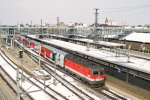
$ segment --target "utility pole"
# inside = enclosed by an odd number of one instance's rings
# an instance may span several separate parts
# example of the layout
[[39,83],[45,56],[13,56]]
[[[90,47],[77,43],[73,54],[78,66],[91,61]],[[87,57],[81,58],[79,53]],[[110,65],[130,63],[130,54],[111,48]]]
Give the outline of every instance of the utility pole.
[[98,37],[99,39],[98,34],[98,13],[99,15],[98,10],[100,9],[96,8],[94,9],[95,11],[94,15],[95,13],[95,17],[94,30],[94,42],[98,42]]
[[13,44],[13,54],[15,54],[15,27],[13,30],[13,42],[12,40]]
[[59,17],[57,17],[57,27],[59,27]]
[[57,26],[56,26],[58,31],[57,32],[56,34],[59,34],[59,17],[57,17]]
[[43,20],[41,18],[41,33],[43,36],[43,31],[42,24]]
[[32,19],[31,21],[31,28],[32,26]]
[[32,19],[31,21],[31,25],[30,30],[30,34],[32,34],[33,28],[32,29],[33,24],[32,26]]
[[17,23],[17,35],[19,33],[18,24],[18,20]]

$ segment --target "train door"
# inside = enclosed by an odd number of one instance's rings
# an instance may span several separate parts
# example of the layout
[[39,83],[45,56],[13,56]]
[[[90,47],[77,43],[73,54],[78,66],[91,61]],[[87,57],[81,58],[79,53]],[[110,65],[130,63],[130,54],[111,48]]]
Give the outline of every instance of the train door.
[[62,67],[64,67],[64,55],[59,53],[57,53],[56,58],[56,63]]
[[30,47],[29,42],[30,44],[30,41],[27,37],[26,42],[26,46],[29,47]]

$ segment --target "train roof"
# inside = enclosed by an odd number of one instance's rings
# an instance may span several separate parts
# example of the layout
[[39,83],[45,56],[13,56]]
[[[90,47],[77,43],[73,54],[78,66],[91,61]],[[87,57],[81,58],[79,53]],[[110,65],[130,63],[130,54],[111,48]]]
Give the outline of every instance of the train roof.
[[75,55],[69,54],[68,54],[64,57],[66,58],[73,61],[78,64],[79,64],[88,68],[95,69],[99,69],[99,70],[103,67],[101,67],[97,64],[94,62],[87,60],[89,59],[84,59],[81,57]]
[[46,45],[43,46],[46,46],[47,49],[52,50],[52,52],[57,52],[57,53],[65,55],[67,54],[69,54],[63,51],[50,46]]
[[85,46],[83,46],[71,43],[58,40],[52,39],[48,39],[50,40],[39,40],[44,42],[47,43],[52,44],[59,47],[64,48],[73,52],[79,53],[85,55],[95,58],[108,62],[128,68],[142,72],[149,74],[150,74],[150,61],[145,59],[134,57],[130,57],[130,62],[128,62],[128,57],[123,55],[121,55],[118,57],[116,57],[116,53],[111,52],[103,50],[101,50],[92,48],[91,47],[89,51],[87,51],[87,47]]

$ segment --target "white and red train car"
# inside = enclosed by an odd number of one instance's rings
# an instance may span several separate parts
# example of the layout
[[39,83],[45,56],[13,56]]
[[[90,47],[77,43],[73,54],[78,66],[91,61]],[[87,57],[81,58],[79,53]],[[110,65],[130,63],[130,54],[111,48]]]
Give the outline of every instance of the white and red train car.
[[[50,45],[41,44],[40,53],[43,56],[49,59],[54,60],[54,58],[55,56],[55,60],[57,64],[58,65],[62,67],[66,70],[73,74],[80,79],[89,84],[93,86],[97,86],[101,85],[101,86],[105,84],[105,81],[106,77],[104,73],[104,69],[98,64],[85,58],[71,54],[68,53],[53,47],[49,46]],[[25,43],[30,43],[25,45],[29,45],[29,47],[34,49],[37,44],[38,46],[39,42],[31,39],[26,39],[26,41],[30,41]],[[56,55],[54,56],[54,51]]]

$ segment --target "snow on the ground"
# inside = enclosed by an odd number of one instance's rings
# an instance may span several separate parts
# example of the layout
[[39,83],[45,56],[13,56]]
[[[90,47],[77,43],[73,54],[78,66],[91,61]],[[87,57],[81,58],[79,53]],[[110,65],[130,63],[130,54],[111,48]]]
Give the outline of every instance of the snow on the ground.
[[[69,99],[76,100],[77,100],[80,98],[78,97],[65,87],[61,84],[59,83],[55,86],[53,83],[53,78],[50,79],[52,80],[47,80],[46,83],[46,85],[49,85],[49,87],[63,95]],[[7,63],[0,55],[0,60],[2,68],[4,68],[4,71],[5,69],[7,73],[9,73],[10,77],[11,75],[13,79],[16,80],[16,70],[14,69],[8,64]],[[36,100],[51,100],[52,98],[48,95],[42,91],[37,91],[39,92],[30,93],[31,96]],[[39,87],[32,85],[34,86],[31,85],[33,84],[28,81],[23,82],[25,83],[19,83],[22,84],[23,89],[28,90],[28,92],[36,90],[40,90],[40,88],[37,88]],[[36,81],[35,79],[31,78],[29,79],[31,80],[37,84],[41,87],[44,88],[44,87],[41,83],[37,82]],[[46,92],[47,90],[50,94],[54,94],[55,97],[59,99],[63,99],[59,97],[53,93],[47,88],[46,87]],[[28,77],[30,76],[25,73],[23,74],[27,77]],[[11,64],[15,66],[15,68],[17,68],[14,64],[10,62]],[[45,81],[41,80],[39,81],[43,82]],[[32,86],[29,90],[28,88],[31,86]],[[42,95],[39,95],[40,94]]]
[[122,39],[122,40],[126,40],[135,41],[146,43],[144,42],[149,43],[150,43],[150,33],[138,33],[135,32],[131,33]]
[[[69,82],[73,85],[80,89],[84,92],[88,94],[88,95],[92,97],[96,100],[100,100],[101,96],[100,98],[101,95],[99,93],[99,97],[96,93],[97,92],[92,93],[91,91],[84,87],[79,85],[80,83],[73,78],[63,73],[58,70],[55,72],[58,74]],[[51,67],[48,65],[46,65],[50,67],[48,68],[52,68],[50,69],[55,70],[55,68]]]
[[[13,80],[16,80],[16,70],[11,67],[0,55],[0,64],[5,71],[11,76]],[[38,96],[39,92],[30,93],[31,96],[36,100],[42,100],[40,99],[44,100],[48,100],[52,99],[52,98],[48,96],[48,95],[41,91],[40,90],[40,94],[41,94],[43,95],[39,95]],[[32,84],[30,82],[26,82],[26,85],[22,85],[22,88],[26,89],[29,88]],[[35,86],[33,86],[31,90],[31,91],[38,90],[39,90],[39,88]]]

